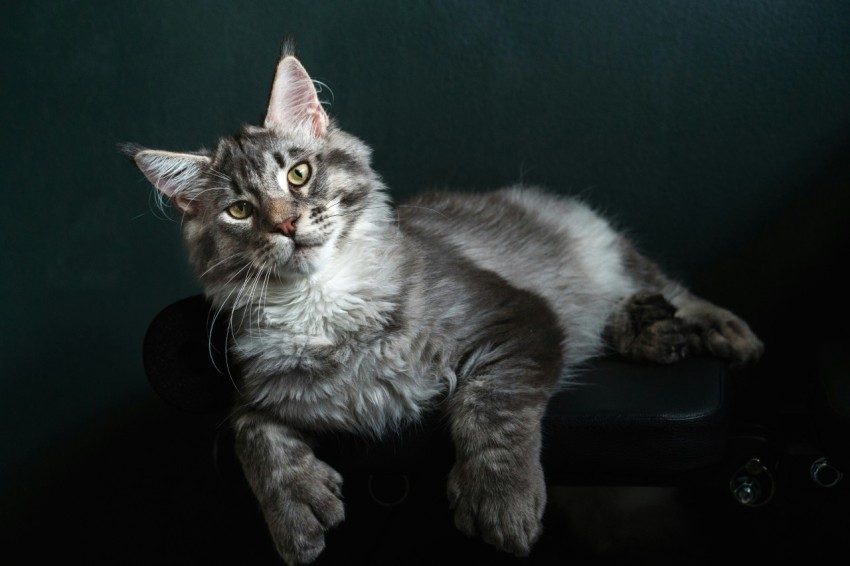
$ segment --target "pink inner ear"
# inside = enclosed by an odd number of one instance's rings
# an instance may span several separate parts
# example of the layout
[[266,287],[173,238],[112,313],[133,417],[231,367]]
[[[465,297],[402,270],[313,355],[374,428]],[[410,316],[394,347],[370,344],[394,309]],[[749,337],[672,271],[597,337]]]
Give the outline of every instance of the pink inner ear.
[[[175,198],[175,193],[179,187],[177,183],[171,178],[162,176],[158,178],[156,182],[153,183],[163,194],[170,198]],[[154,172],[148,176],[150,178],[158,174]]]
[[170,198],[183,213],[194,213],[198,205],[191,200],[199,193],[198,182],[204,166],[210,159],[205,156],[194,154],[185,154],[156,150],[144,150],[136,154],[134,159],[138,167],[146,177],[161,193]]
[[310,134],[316,137],[322,136],[326,133],[329,119],[321,105],[311,79],[299,61],[293,57],[289,56],[281,60],[278,66],[271,93],[265,124],[267,128],[286,130],[306,128]]

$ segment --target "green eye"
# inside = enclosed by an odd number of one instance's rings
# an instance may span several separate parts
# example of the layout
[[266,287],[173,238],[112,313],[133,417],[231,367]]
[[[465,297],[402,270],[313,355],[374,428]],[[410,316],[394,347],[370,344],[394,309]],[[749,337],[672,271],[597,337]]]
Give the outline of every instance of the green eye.
[[306,183],[309,178],[311,173],[309,163],[303,162],[296,165],[290,169],[287,175],[287,178],[290,183],[295,186],[300,186]]
[[245,219],[252,215],[253,207],[248,201],[237,201],[228,207],[227,211],[230,216],[236,219]]

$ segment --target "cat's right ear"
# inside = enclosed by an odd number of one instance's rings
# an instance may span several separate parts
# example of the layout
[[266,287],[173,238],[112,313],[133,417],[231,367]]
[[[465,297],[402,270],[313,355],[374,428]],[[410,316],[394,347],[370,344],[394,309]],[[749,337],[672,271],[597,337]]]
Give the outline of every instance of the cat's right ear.
[[301,131],[313,137],[323,137],[327,132],[330,121],[320,102],[312,80],[302,65],[292,53],[292,44],[285,44],[283,54],[277,66],[264,123],[265,128],[291,132]]
[[198,205],[195,200],[202,190],[200,181],[205,168],[209,165],[210,159],[203,155],[162,151],[146,149],[135,145],[128,144],[121,146],[121,152],[131,158],[139,169],[145,176],[159,191],[173,202],[183,214],[196,214]]

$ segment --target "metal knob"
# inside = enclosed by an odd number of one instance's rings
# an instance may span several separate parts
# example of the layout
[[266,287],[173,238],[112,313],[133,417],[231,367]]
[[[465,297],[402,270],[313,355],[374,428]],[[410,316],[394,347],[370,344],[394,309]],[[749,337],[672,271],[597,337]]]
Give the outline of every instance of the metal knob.
[[751,478],[743,478],[734,489],[733,494],[737,501],[743,505],[748,506],[752,506],[757,503],[761,495],[761,488],[759,484]]
[[773,477],[769,469],[757,458],[752,458],[732,476],[729,486],[732,494],[736,501],[747,507],[760,507],[772,499],[775,487]]
[[810,469],[810,475],[813,482],[818,486],[828,488],[833,487],[839,483],[843,477],[842,472],[828,461],[826,457],[821,457],[814,461]]

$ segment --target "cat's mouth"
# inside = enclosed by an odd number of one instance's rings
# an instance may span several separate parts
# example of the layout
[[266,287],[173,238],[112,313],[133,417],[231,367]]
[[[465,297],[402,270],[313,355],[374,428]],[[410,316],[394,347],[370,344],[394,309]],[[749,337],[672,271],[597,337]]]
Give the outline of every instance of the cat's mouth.
[[278,240],[274,248],[274,253],[272,261],[287,269],[291,269],[297,272],[302,272],[305,270],[310,270],[313,262],[321,254],[320,250],[326,241],[320,241],[313,238],[300,238],[296,236],[295,238],[287,237],[285,241]]
[[279,249],[285,254],[289,254],[321,246],[321,242],[313,241],[289,237],[285,237],[285,243],[278,243]]
[[296,252],[309,249],[315,248],[320,246],[320,243],[314,242],[315,243],[303,242],[294,242],[294,246],[293,251]]
[[320,247],[325,242],[312,238],[304,238],[302,239],[297,237],[292,240],[293,242],[293,251],[296,251]]

